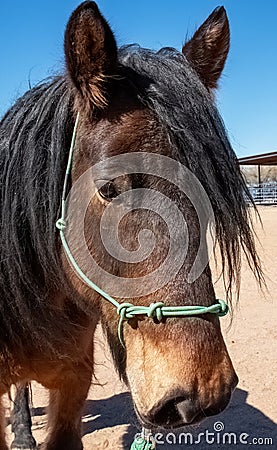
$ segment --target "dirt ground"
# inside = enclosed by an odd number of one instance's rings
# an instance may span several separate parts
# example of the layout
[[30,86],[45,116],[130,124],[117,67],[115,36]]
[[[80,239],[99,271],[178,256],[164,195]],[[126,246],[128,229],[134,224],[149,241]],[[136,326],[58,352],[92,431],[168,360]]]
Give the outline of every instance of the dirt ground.
[[[263,223],[263,229],[257,223],[256,231],[261,244],[261,254],[266,270],[268,292],[264,294],[260,292],[246,264],[243,265],[241,290],[239,306],[234,313],[234,319],[230,329],[228,316],[222,318],[222,325],[226,342],[240,381],[231,403],[227,410],[220,415],[205,421],[202,425],[184,430],[193,437],[187,436],[187,444],[179,437],[164,434],[159,440],[158,448],[165,450],[187,448],[205,450],[209,448],[218,449],[246,449],[253,445],[257,448],[277,448],[277,432],[276,428],[277,410],[277,394],[276,390],[277,374],[276,342],[277,334],[276,324],[277,260],[277,207],[260,207],[260,212]],[[115,374],[107,347],[99,329],[97,335],[97,376],[102,384],[93,383],[85,407],[83,419],[83,441],[85,450],[120,449],[129,449],[134,435],[137,431],[137,425],[129,395]],[[47,403],[47,393],[41,386],[33,385],[33,432],[38,444],[43,441],[46,431],[46,422],[45,407]],[[225,298],[223,290],[219,282],[216,286],[217,297]],[[7,439],[11,441],[11,428],[7,425]],[[232,433],[232,437],[227,437],[223,437],[223,433]],[[207,431],[211,434],[206,438]]]

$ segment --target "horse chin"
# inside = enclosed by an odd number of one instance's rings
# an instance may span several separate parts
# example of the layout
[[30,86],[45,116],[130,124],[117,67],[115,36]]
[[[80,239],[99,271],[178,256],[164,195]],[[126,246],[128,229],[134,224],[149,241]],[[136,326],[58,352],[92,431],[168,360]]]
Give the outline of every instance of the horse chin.
[[175,421],[177,422],[172,423],[168,423],[160,424],[150,420],[139,412],[137,407],[134,403],[134,409],[137,417],[142,427],[146,428],[147,429],[155,430],[163,428],[164,429],[178,429],[186,427],[190,427],[194,425],[197,425],[207,419],[207,416],[202,412],[199,413],[192,421],[188,423],[184,422],[183,418],[180,417],[180,418]]
[[137,407],[134,404],[134,409],[137,417],[142,427],[146,428],[147,429],[155,430],[160,428],[169,429],[175,429],[182,428],[186,426],[189,426],[197,424],[205,419],[205,417],[200,415],[194,420],[189,424],[184,423],[181,419],[178,421],[172,424],[165,424],[161,425],[156,423],[149,420],[139,412]]

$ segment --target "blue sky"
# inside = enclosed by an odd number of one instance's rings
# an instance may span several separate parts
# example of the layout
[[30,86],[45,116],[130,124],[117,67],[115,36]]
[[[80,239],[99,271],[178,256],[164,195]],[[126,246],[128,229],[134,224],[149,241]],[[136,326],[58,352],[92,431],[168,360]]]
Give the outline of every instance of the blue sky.
[[[238,156],[267,152],[277,150],[277,1],[237,0],[142,0],[138,2],[118,0],[98,0],[98,7],[111,24],[120,45],[135,42],[149,48],[157,49],[163,46],[171,46],[180,49],[187,35],[190,36],[217,5],[224,5],[227,11],[231,27],[231,49],[217,96],[217,102],[234,148]],[[1,67],[0,76],[0,116],[12,104],[14,100],[28,88],[28,79],[33,85],[47,76],[58,73],[63,70],[63,32],[70,13],[80,2],[72,0],[49,0],[44,2],[12,0],[14,2],[2,2],[0,20]]]

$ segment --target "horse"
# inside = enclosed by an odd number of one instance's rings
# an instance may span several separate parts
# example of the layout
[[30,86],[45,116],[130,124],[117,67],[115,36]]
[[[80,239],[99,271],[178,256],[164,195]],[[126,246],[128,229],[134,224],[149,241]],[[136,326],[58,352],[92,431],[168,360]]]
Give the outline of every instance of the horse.
[[[219,413],[227,406],[238,380],[222,336],[218,316],[227,308],[216,300],[209,260],[208,239],[204,238],[212,227],[219,250],[228,301],[231,305],[233,286],[238,287],[242,253],[246,254],[249,263],[258,279],[261,274],[247,203],[249,193],[215,103],[214,95],[229,51],[230,35],[228,19],[224,7],[216,8],[180,51],[170,48],[154,51],[134,45],[118,47],[111,28],[93,1],[84,1],[72,14],[67,24],[64,38],[65,72],[34,87],[17,100],[1,120],[0,129],[1,224],[0,245],[0,395],[7,393],[11,386],[35,380],[50,390],[48,417],[49,431],[42,448],[46,450],[79,450],[83,448],[81,437],[81,415],[94,372],[94,333],[98,322],[102,325],[118,372],[130,390],[136,413],[141,423],[148,428],[162,427],[169,428],[182,427]],[[7,450],[1,419],[0,450]],[[158,270],[168,255],[170,260],[165,270]]]

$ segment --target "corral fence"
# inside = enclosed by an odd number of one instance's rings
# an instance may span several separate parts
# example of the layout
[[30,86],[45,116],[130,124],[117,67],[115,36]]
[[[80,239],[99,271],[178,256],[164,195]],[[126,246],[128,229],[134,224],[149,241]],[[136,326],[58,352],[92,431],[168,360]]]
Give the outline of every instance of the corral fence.
[[272,205],[277,205],[277,182],[273,182],[271,183],[262,183],[261,185],[257,184],[254,184],[248,185],[249,190],[252,197],[255,203],[255,204]]

